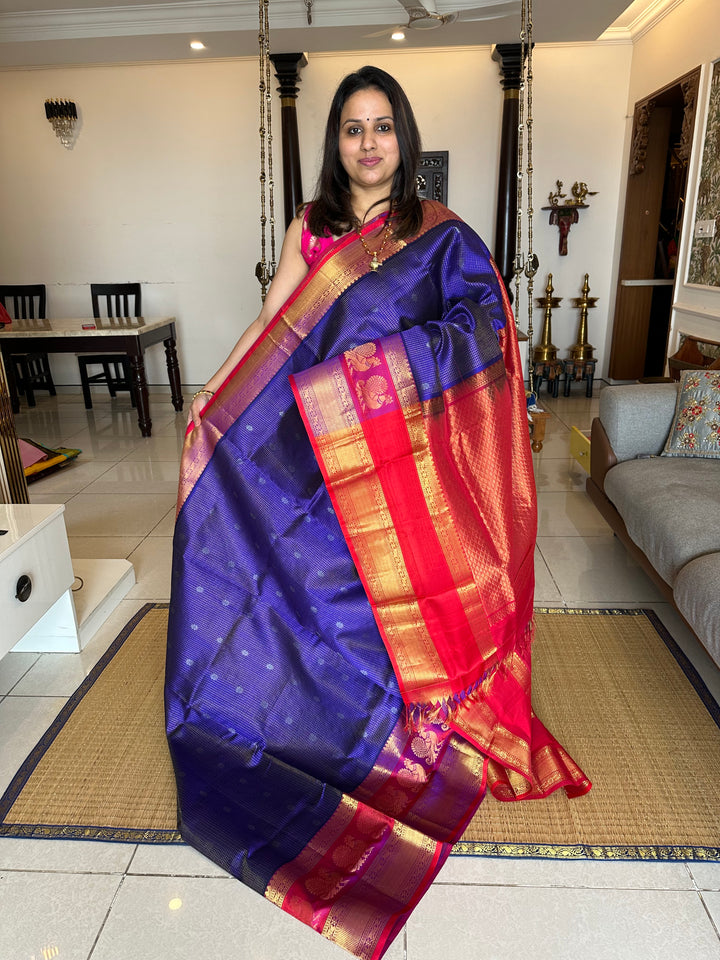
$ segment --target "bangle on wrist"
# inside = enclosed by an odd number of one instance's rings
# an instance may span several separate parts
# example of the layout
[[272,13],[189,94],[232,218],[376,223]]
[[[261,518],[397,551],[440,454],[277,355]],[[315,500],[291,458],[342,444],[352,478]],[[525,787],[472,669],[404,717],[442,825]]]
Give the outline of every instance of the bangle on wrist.
[[193,402],[197,398],[202,395],[206,395],[211,397],[214,396],[214,391],[207,389],[201,389],[194,394],[192,398]]

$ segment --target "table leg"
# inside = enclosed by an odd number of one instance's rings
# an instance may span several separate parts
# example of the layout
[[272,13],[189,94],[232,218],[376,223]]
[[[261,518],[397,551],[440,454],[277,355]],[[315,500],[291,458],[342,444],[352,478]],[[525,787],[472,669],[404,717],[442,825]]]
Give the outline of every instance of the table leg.
[[14,365],[11,354],[8,350],[2,349],[2,357],[11,405],[12,412],[18,415],[20,408],[19,399],[15,375]]
[[542,411],[539,411],[530,413],[532,424],[532,440],[531,444],[533,452],[541,452],[545,436],[546,422],[550,415],[546,412]]
[[32,383],[32,377],[33,373],[32,366],[32,360],[27,357],[23,357],[20,363],[23,379],[25,383],[24,391],[28,407],[35,407],[36,403]]
[[171,389],[171,395],[174,408],[177,412],[183,410],[183,401],[178,360],[176,349],[176,340],[172,337],[168,337],[164,342],[169,382]]
[[593,392],[593,388],[594,372],[592,368],[589,368],[586,375],[587,384],[586,391],[586,395],[588,398],[592,397]]
[[137,404],[138,424],[143,437],[150,437],[152,423],[149,412],[149,399],[143,354],[130,355],[130,360]]
[[566,370],[565,372],[564,385],[564,396],[566,397],[570,396],[570,391],[572,380],[572,376],[570,372]]

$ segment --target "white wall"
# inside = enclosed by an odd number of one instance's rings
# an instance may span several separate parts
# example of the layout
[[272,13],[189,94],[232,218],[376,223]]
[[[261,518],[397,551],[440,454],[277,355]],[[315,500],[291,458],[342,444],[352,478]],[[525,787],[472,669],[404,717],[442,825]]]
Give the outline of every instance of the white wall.
[[681,331],[720,342],[720,289],[685,284],[691,244],[699,170],[702,153],[712,61],[720,57],[720,3],[716,0],[684,0],[637,41],[634,47],[627,111],[632,114],[635,102],[665,86],[698,66],[702,66],[694,140],[689,172],[685,219],[678,261],[678,276],[674,291],[674,300],[669,349],[672,354],[677,347]]
[[633,50],[632,69],[628,94],[628,108],[631,114],[634,103],[645,96],[665,86],[701,64],[717,58],[720,54],[720,4],[715,0],[682,0],[650,30],[636,40]]
[[[177,315],[183,379],[194,383],[206,377],[259,308],[259,285],[251,274],[258,256],[257,205],[257,146],[250,131],[257,130],[257,66],[251,61],[241,62],[20,71],[0,74],[0,159],[3,223],[0,257],[3,282],[46,282],[49,316],[86,316],[91,312],[89,282],[142,281],[145,315]],[[79,106],[82,125],[73,150],[64,150],[43,115],[45,97],[72,97]],[[56,356],[51,359],[59,383],[77,382],[77,364],[70,358]],[[164,382],[162,348],[148,352],[148,381]]]
[[[87,315],[90,311],[89,282],[142,281],[145,315],[176,315],[182,378],[186,384],[204,383],[260,308],[260,295],[253,268],[259,257],[257,66],[254,60],[229,61],[0,72],[0,274],[3,282],[46,282],[51,317]],[[611,282],[609,253],[614,246],[631,50],[630,45],[537,46],[535,53],[535,247],[541,262],[534,293],[541,297],[549,269],[554,273],[555,294],[565,298],[553,321],[553,339],[562,357],[576,340],[578,312],[569,307],[569,298],[580,294],[584,272],[590,273],[591,295],[600,299],[589,320],[589,338],[602,365]],[[298,105],[305,196],[312,191],[328,104],[339,78],[368,61],[398,76],[415,108],[426,148],[450,151],[449,205],[467,220],[492,247],[502,100],[498,69],[485,47],[434,52],[314,55],[303,72]],[[568,257],[557,256],[558,233],[540,210],[558,177],[569,188],[574,180],[585,180],[598,194],[570,232]],[[45,97],[72,97],[80,107],[81,127],[73,150],[63,149],[44,117]],[[279,111],[274,110],[276,202],[279,242],[283,231]],[[58,383],[78,382],[73,358],[55,356],[52,361]],[[161,348],[147,354],[148,380],[165,383]],[[538,341],[543,311],[535,311]]]
[[[615,241],[620,186],[622,182],[626,95],[632,52],[631,44],[587,44],[578,46],[556,45],[540,46],[535,52],[534,246],[540,256],[540,269],[536,276],[535,296],[543,297],[548,273],[553,275],[554,296],[564,298],[552,316],[552,340],[561,359],[568,357],[568,348],[577,342],[580,312],[570,304],[572,298],[581,296],[585,273],[589,274],[590,296],[599,298],[595,307],[588,312],[588,340],[595,348],[598,377],[606,371],[608,355],[606,341],[614,288],[612,253]],[[598,195],[588,198],[589,209],[579,211],[579,221],[569,229],[567,256],[559,256],[559,228],[549,225],[549,211],[542,211],[559,178],[568,197],[574,182],[583,181]],[[535,342],[542,338],[543,310],[535,309]]]

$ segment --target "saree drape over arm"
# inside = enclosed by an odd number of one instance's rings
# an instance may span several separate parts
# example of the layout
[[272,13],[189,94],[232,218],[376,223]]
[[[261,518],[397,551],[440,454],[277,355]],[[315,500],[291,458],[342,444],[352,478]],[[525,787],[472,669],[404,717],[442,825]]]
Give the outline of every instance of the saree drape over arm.
[[422,233],[410,242],[389,241],[376,274],[356,236],[344,237],[325,253],[204,412],[203,423],[185,440],[175,541],[166,682],[167,729],[178,786],[180,825],[184,838],[245,883],[360,958],[380,958],[432,881],[489,787],[499,800],[539,798],[562,786],[572,796],[587,792],[591,783],[531,711],[530,666],[536,508],[522,377],[513,320],[489,253],[474,232],[439,204],[425,201]]

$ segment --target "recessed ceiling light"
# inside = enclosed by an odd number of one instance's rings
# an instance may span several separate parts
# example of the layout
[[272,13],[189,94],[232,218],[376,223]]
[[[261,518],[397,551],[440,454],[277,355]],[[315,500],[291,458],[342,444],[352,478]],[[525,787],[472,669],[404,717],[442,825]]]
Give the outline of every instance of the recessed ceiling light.
[[395,30],[391,35],[391,39],[396,41],[400,41],[405,39],[405,33],[401,30]]
[[194,50],[202,50],[206,49],[205,44],[198,40],[194,40],[190,42],[190,47]]

